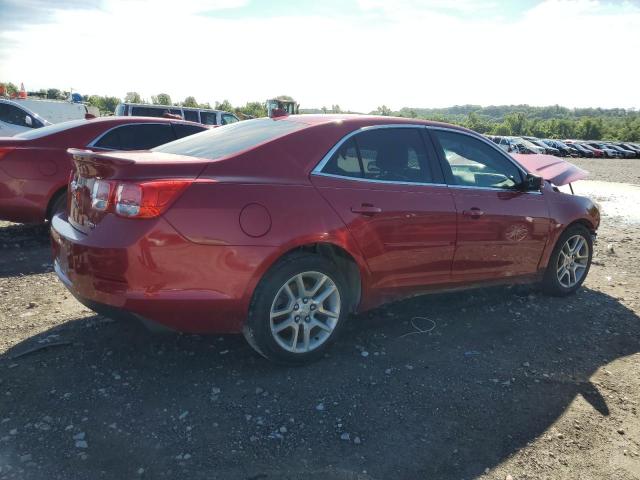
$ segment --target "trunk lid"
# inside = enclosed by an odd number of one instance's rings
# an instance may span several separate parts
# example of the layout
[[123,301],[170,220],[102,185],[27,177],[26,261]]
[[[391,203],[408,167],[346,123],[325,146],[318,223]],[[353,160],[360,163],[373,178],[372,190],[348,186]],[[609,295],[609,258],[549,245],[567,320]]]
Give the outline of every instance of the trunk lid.
[[560,158],[551,155],[537,154],[511,154],[516,161],[531,173],[540,176],[557,186],[568,184],[586,178],[590,173]]
[[137,181],[171,179],[196,179],[210,161],[196,158],[164,153],[147,151],[129,152],[100,153],[76,149],[67,149],[68,154],[72,157],[74,169],[71,174],[68,192],[68,220],[73,227],[84,233],[88,233],[93,229],[107,216],[114,214],[109,212],[97,211],[91,207],[91,193],[96,180],[125,181]]

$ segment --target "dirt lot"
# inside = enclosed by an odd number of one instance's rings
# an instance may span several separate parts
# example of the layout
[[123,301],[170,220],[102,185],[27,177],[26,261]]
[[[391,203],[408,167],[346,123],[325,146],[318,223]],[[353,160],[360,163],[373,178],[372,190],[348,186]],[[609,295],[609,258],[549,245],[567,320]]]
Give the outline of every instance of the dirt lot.
[[[46,233],[40,228],[0,223],[0,479],[188,478],[193,479],[560,479],[640,479],[640,224],[606,215],[597,241],[595,261],[584,288],[568,300],[544,297],[533,287],[496,288],[412,299],[353,318],[341,339],[325,360],[302,368],[277,367],[256,356],[241,337],[153,336],[137,324],[113,321],[93,314],[70,297],[52,272]],[[601,180],[640,183],[640,160],[620,161],[577,161]],[[418,328],[436,327],[429,333],[408,335],[413,317]]]

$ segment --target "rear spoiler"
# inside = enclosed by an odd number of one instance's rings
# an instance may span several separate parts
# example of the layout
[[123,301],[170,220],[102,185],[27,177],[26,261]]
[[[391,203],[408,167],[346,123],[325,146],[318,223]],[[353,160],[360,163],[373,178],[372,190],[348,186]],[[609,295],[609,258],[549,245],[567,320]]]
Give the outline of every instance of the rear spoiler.
[[70,148],[66,151],[72,158],[74,162],[90,163],[96,165],[112,164],[115,165],[130,165],[136,163],[135,160],[116,157],[111,154],[74,148]]

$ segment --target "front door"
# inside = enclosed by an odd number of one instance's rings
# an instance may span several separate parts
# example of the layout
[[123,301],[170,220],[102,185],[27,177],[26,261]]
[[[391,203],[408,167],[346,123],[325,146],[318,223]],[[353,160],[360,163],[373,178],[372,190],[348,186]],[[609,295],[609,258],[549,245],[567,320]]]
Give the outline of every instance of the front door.
[[550,232],[551,222],[548,209],[542,192],[524,192],[517,187],[524,179],[523,173],[512,160],[491,144],[466,133],[443,129],[430,129],[441,158],[441,163],[456,205],[458,220],[458,235],[452,271],[453,281],[468,281],[492,279],[532,274],[536,272]]
[[372,287],[384,298],[398,297],[420,290],[427,285],[449,282],[456,234],[456,213],[452,195],[440,176],[435,176],[430,162],[436,161],[432,147],[424,142],[421,128],[371,128],[354,136],[340,146],[320,173],[312,175],[314,185],[341,217],[358,244],[372,274]]

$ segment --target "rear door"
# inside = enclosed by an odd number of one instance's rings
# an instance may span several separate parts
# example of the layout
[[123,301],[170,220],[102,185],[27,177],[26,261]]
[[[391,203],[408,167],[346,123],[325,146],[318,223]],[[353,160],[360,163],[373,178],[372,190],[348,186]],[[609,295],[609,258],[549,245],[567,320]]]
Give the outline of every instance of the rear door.
[[438,152],[442,167],[456,205],[458,220],[458,234],[452,272],[453,281],[469,281],[501,278],[535,273],[550,232],[551,221],[545,200],[541,192],[523,192],[515,187],[524,179],[524,173],[507,154],[494,147],[491,143],[464,132],[445,129],[429,128]]
[[368,263],[372,276],[372,287],[385,297],[395,297],[421,290],[422,286],[449,281],[456,233],[456,214],[452,197],[435,162],[435,152],[423,136],[424,127],[400,127],[370,128],[345,139],[333,149],[312,175],[312,182],[340,216],[355,239]]

